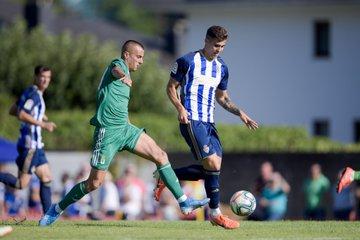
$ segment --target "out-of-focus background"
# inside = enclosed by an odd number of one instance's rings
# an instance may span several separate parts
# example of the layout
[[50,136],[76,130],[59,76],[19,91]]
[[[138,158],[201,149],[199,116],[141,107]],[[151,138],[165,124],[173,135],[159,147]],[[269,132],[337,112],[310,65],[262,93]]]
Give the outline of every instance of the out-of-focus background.
[[[360,188],[355,184],[339,195],[334,194],[338,172],[347,165],[360,170],[360,0],[240,0],[236,1],[168,0],[56,0],[0,0],[0,156],[1,170],[17,173],[15,162],[19,122],[7,114],[11,105],[26,87],[32,84],[34,66],[41,64],[49,66],[53,72],[52,82],[45,94],[48,117],[59,126],[54,133],[44,132],[45,147],[53,175],[53,200],[57,201],[75,183],[88,176],[93,127],[88,124],[95,109],[95,93],[105,66],[114,58],[119,56],[121,44],[129,38],[143,42],[146,48],[145,64],[131,77],[134,81],[130,105],[130,121],[144,128],[167,152],[174,168],[196,163],[178,130],[177,115],[166,96],[165,89],[172,63],[182,55],[202,48],[207,28],[212,25],[221,25],[228,29],[230,37],[222,57],[229,67],[230,75],[228,89],[232,100],[261,125],[255,133],[246,129],[236,117],[217,106],[215,118],[224,150],[221,184],[221,200],[225,210],[232,193],[244,189],[253,192],[258,201],[258,209],[251,218],[255,220],[272,220],[261,211],[272,210],[276,219],[309,219],[309,208],[315,215],[311,219],[334,219],[355,220],[360,217]],[[152,190],[155,183],[152,177],[155,166],[128,153],[120,153],[115,158],[104,186],[67,210],[66,217],[74,218],[107,219],[164,219],[173,220],[182,218],[172,197],[166,192],[159,204],[152,199]],[[3,217],[25,215],[37,218],[41,213],[38,181],[35,176],[29,189],[19,191],[1,186],[0,209]],[[204,196],[203,184],[183,182],[186,192],[197,197]],[[284,190],[281,198],[274,200],[266,194],[279,188]],[[206,212],[199,211],[188,219],[206,219]]]

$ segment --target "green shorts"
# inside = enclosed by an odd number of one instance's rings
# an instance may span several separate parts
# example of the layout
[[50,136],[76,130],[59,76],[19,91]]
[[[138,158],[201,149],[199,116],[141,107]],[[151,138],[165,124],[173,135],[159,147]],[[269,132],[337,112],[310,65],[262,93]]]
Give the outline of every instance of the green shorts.
[[132,152],[135,147],[140,136],[144,130],[142,127],[141,129],[131,124],[126,124],[126,125],[107,127],[96,127],[94,132],[93,141],[93,149],[91,161],[91,166],[96,169],[101,170],[107,170],[112,160],[116,153],[125,150]]

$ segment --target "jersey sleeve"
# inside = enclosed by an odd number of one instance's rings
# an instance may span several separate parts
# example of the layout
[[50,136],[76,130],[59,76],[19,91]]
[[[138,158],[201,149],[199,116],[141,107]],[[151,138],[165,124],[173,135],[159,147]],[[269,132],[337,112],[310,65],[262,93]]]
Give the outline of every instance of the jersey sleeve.
[[227,66],[226,65],[222,65],[221,80],[218,86],[218,89],[222,90],[226,90],[227,89],[228,79],[229,75]]
[[175,63],[173,64],[170,75],[172,78],[179,82],[182,82],[183,78],[184,80],[189,67],[189,65],[188,61],[186,61],[185,57],[180,57],[182,58],[177,59]]
[[26,113],[31,114],[35,106],[39,104],[39,100],[36,94],[32,94],[27,92],[24,92],[21,96],[19,100],[17,102],[18,111],[19,113],[23,109]]
[[[110,67],[111,71],[114,67],[119,67],[123,72],[125,75],[127,71],[126,72],[127,67],[126,67],[124,62],[119,60],[120,59],[115,59],[110,63]],[[114,75],[113,77],[115,77]]]

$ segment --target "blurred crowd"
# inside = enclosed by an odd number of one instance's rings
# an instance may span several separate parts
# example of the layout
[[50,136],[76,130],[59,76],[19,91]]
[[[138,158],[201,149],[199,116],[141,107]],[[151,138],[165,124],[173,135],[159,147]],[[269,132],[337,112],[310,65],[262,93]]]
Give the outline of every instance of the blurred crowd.
[[[360,186],[355,186],[351,185],[343,190],[339,195],[336,191],[337,182],[331,184],[328,178],[322,171],[320,164],[314,162],[309,169],[309,177],[304,180],[302,187],[304,203],[303,219],[308,220],[324,220],[332,217],[336,220],[356,220],[360,215]],[[250,216],[250,220],[281,220],[285,218],[287,209],[288,195],[292,188],[280,172],[274,171],[273,165],[267,161],[262,163],[259,176],[256,180],[253,189],[257,202],[257,208],[254,213]],[[332,215],[327,211],[327,207],[330,204],[325,196],[330,193],[332,200]],[[338,179],[341,174],[341,170],[336,177]]]
[[[66,209],[64,217],[71,219],[88,219],[99,220],[103,219],[142,220],[146,219],[161,220],[202,220],[207,219],[207,209],[197,211],[193,215],[185,216],[179,211],[178,204],[169,191],[165,189],[159,202],[155,201],[153,197],[153,192],[155,181],[146,182],[137,176],[137,166],[129,162],[124,169],[123,173],[116,180],[109,171],[104,183],[99,190],[87,195],[80,200]],[[336,192],[336,181],[332,185],[327,177],[323,173],[319,164],[315,163],[309,168],[309,177],[304,180],[302,188],[304,201],[303,218],[307,220],[323,220],[331,218],[338,220],[356,220],[360,215],[360,185],[351,185],[338,194]],[[248,219],[253,220],[281,220],[286,218],[288,202],[288,196],[292,187],[279,171],[275,171],[273,166],[270,162],[266,161],[260,165],[259,174],[251,190],[257,201],[257,207],[255,211]],[[37,177],[33,175],[28,189],[20,191],[6,186],[0,183],[0,211],[2,218],[25,216],[36,219],[40,217],[42,213],[40,198],[40,183]],[[76,174],[72,176],[65,171],[62,175],[61,180],[62,186],[61,191],[55,192],[53,198],[55,202],[64,196],[76,183],[85,179],[90,166],[84,164]],[[195,182],[182,182],[182,187],[187,195],[197,198],[205,197],[205,192],[201,181]],[[331,195],[332,213],[328,211],[330,203],[327,196]]]
[[[105,219],[112,220],[143,220],[147,219],[160,220],[186,220],[205,219],[207,209],[185,216],[181,213],[177,202],[169,191],[165,189],[158,203],[153,197],[153,190],[155,186],[155,178],[153,182],[145,182],[137,176],[137,169],[136,165],[130,163],[125,168],[122,175],[118,178],[114,179],[111,173],[108,171],[104,183],[98,191],[85,195],[82,199],[68,207],[63,214],[64,218],[75,219],[85,219],[100,220]],[[16,190],[0,183],[0,211],[2,218],[14,217],[21,218],[26,215],[28,218],[38,219],[42,214],[42,208],[40,198],[40,181],[34,174],[27,190]],[[82,166],[78,172],[73,176],[66,172],[62,174],[61,181],[62,187],[61,191],[54,192],[53,199],[55,202],[62,198],[76,183],[82,181],[87,178],[90,166],[87,164]],[[203,183],[199,182],[183,182],[182,186],[187,196],[204,197],[206,193],[203,189]]]

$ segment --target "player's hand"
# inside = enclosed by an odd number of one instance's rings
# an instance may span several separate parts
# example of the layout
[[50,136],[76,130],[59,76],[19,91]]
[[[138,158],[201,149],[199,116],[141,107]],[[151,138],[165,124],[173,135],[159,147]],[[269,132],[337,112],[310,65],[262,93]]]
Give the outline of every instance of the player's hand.
[[178,114],[178,119],[180,123],[184,124],[188,124],[189,122],[188,118],[189,114],[186,110],[186,108],[185,110],[184,108],[180,110]]
[[53,132],[57,126],[56,125],[54,122],[42,122],[41,127],[45,129],[50,132]]
[[130,87],[132,86],[132,80],[127,76],[124,77],[120,79],[122,82]]
[[248,128],[252,130],[256,130],[258,127],[258,123],[250,118],[247,114],[242,111],[240,113],[240,118]]

